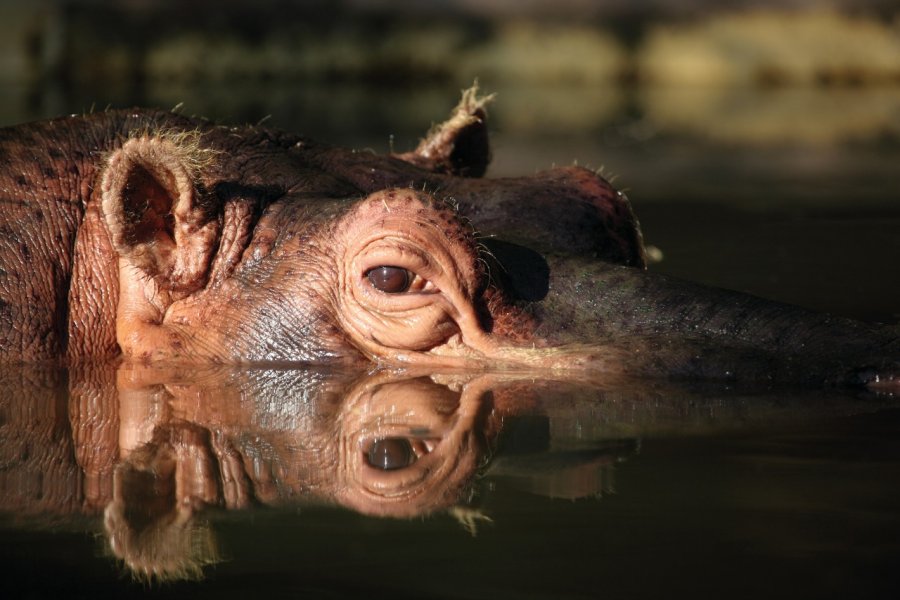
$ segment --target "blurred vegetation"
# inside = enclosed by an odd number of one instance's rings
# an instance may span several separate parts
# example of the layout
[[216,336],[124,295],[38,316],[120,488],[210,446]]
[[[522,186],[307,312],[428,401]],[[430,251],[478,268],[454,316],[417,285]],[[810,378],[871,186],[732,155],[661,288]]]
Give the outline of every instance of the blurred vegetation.
[[[800,2],[785,3],[759,2],[687,2],[679,12],[674,2],[642,2],[628,10],[617,2],[524,2],[520,11],[499,0],[485,1],[480,11],[464,1],[382,2],[361,0],[337,2],[236,1],[176,3],[145,0],[46,0],[30,4],[1,0],[0,7],[3,53],[0,77],[32,80],[51,77],[70,82],[265,79],[365,80],[382,83],[430,79],[464,84],[477,76],[488,80],[592,83],[634,79],[679,84],[854,84],[900,81],[900,11],[874,1],[853,3],[856,12],[840,11],[831,3]],[[703,12],[689,10],[690,6],[707,5]]]
[[[0,124],[133,104],[172,108],[225,121],[255,122],[268,117],[275,126],[358,147],[405,150],[455,103],[455,92],[479,79],[483,90],[499,93],[490,117],[496,148],[493,175],[519,173],[579,159],[635,182],[652,195],[667,195],[671,182],[707,181],[723,168],[715,147],[730,146],[730,172],[767,159],[777,181],[780,166],[799,161],[797,150],[831,174],[852,172],[847,181],[867,182],[896,158],[900,144],[900,7],[889,1],[646,0],[642,2],[571,0],[433,0],[243,1],[46,0],[27,3],[0,0]],[[766,180],[757,168],[753,180]]]
[[765,86],[790,85],[854,85],[889,83],[900,84],[900,20],[882,21],[869,17],[843,14],[826,8],[799,12],[767,9],[738,13],[713,14],[699,22],[676,24],[657,24],[650,28],[636,56],[636,71],[644,79],[657,83],[692,85],[759,84]]
[[[175,3],[144,0],[47,0],[29,3],[0,0],[0,80],[10,92],[0,108],[2,123],[134,101],[170,106],[184,102],[188,109],[219,118],[261,119],[286,94],[289,102],[322,86],[362,86],[418,94],[426,87],[463,88],[478,77],[486,90],[514,89],[503,98],[503,126],[509,130],[569,134],[611,123],[636,110],[645,118],[644,131],[690,133],[730,142],[804,141],[822,143],[897,134],[900,81],[900,9],[888,2],[818,2],[708,1],[589,2],[577,0],[537,2],[434,0],[424,2],[361,0],[291,2],[276,0]],[[408,115],[418,128],[417,112],[432,120],[443,111],[418,100]],[[879,88],[859,101],[844,102],[845,89]],[[825,94],[796,93],[797,88],[829,91]],[[786,99],[775,107],[772,98]]]

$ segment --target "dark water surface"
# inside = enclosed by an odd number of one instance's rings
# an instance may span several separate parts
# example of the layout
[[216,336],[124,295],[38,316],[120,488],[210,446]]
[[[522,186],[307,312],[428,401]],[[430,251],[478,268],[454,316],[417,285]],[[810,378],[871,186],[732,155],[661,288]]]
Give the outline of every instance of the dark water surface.
[[[94,367],[63,372],[48,370],[4,374],[0,478],[2,597],[243,596],[261,594],[272,597],[580,598],[693,594],[738,597],[891,597],[900,583],[894,564],[900,548],[900,407],[895,399],[850,392],[754,392],[641,383],[607,386],[595,382],[549,381],[533,374],[356,375],[305,370],[188,370]],[[135,582],[132,570],[172,581]]]
[[[900,592],[900,405],[897,398],[840,390],[750,390],[659,382],[550,381],[545,374],[361,373],[268,369],[144,369],[112,366],[2,370],[0,380],[0,598],[191,597],[595,598],[600,597],[897,597]],[[505,176],[578,160],[614,176],[629,191],[649,243],[663,250],[658,271],[860,318],[896,323],[900,312],[897,260],[900,256],[900,148],[896,90],[725,92],[687,99],[632,90],[510,90],[501,90],[494,109],[494,176]],[[358,147],[405,149],[452,105],[456,90],[362,90],[275,87],[262,99],[258,90],[123,90],[101,99],[92,92],[14,91],[2,108],[5,124],[105,105],[186,103],[185,112],[253,123],[271,113],[271,125]]]

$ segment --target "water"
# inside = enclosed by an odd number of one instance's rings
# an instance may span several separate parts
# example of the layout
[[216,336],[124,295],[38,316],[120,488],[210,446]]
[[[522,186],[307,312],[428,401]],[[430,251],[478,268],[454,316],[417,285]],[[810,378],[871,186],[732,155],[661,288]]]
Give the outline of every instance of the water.
[[[664,593],[748,597],[890,596],[900,582],[893,567],[900,545],[900,405],[894,399],[853,392],[752,393],[641,382],[611,388],[570,381],[547,382],[538,375],[382,374],[364,376],[309,370],[214,370],[188,373],[166,369],[104,368],[29,371],[25,385],[16,390],[16,374],[6,376],[2,405],[2,584],[3,597],[191,596],[238,597],[263,591],[270,597],[355,597],[359,595],[448,598],[582,598],[616,595],[656,597]],[[372,442],[384,439],[407,440],[416,458],[386,472],[367,463]]]
[[[578,381],[546,381],[546,374],[367,374],[305,370],[171,370],[88,366],[75,369],[5,369],[0,377],[0,597],[236,597],[561,598],[695,596],[761,597],[896,597],[900,583],[894,567],[900,551],[900,406],[894,398],[852,391],[752,390],[635,381],[613,387]],[[629,90],[500,90],[495,109],[494,176],[505,176],[578,160],[613,174],[629,191],[649,241],[663,251],[655,270],[851,316],[896,323],[900,304],[895,263],[899,256],[896,95],[892,90],[849,90],[836,95],[797,91],[727,94],[681,102]],[[357,147],[405,149],[454,103],[447,91],[273,87],[263,100],[255,90],[121,90],[104,99],[79,91],[12,94],[3,109],[5,123],[112,103],[171,106],[184,100],[187,112],[253,123],[271,113],[271,124]],[[369,464],[386,458],[396,469],[381,472]]]

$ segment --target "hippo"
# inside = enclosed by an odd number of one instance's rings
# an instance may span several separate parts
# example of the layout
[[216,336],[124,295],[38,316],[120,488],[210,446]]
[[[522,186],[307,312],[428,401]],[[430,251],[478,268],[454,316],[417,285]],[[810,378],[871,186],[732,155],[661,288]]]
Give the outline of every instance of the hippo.
[[595,171],[575,166],[555,168],[523,178],[483,178],[490,160],[486,97],[468,89],[448,119],[432,129],[414,151],[386,155],[337,147],[259,125],[235,127],[158,110],[111,110],[0,129],[0,195],[0,362],[120,360],[148,363],[292,364],[504,370],[534,369],[604,377],[661,377],[770,383],[782,381],[818,385],[895,386],[900,343],[895,329],[816,313],[725,290],[711,289],[648,272],[640,227],[626,196]]

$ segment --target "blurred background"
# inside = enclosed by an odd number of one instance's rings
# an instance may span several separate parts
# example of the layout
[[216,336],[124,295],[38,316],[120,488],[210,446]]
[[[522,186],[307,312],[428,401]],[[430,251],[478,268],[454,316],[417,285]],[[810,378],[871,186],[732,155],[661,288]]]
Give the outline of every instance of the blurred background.
[[490,115],[495,160],[488,176],[510,176],[574,162],[600,170],[630,194],[649,242],[663,252],[657,270],[835,312],[896,322],[900,306],[895,263],[900,256],[900,10],[895,0],[360,0],[256,1],[50,0],[26,2],[0,1],[0,126],[59,115],[138,105],[169,108],[222,121],[270,125],[357,148],[406,151],[455,104],[460,91],[477,79],[484,93],[497,93]]

